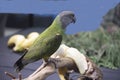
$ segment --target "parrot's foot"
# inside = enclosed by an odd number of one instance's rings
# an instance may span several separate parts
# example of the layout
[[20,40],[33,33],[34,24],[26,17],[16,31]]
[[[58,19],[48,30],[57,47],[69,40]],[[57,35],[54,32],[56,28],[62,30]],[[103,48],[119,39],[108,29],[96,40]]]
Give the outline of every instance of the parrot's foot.
[[57,58],[49,58],[48,62],[47,63],[47,64],[52,63],[54,63],[56,69],[57,67],[58,69],[59,64],[58,66],[58,63],[61,63],[61,59],[59,58],[55,59]]

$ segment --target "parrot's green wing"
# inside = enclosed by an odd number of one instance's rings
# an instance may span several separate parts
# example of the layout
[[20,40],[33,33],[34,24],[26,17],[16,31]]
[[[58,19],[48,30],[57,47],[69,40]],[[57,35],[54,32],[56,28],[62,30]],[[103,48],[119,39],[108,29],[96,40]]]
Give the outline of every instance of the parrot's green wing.
[[23,59],[29,59],[30,61],[30,59],[34,60],[38,60],[42,58],[47,58],[51,56],[49,55],[52,55],[59,47],[62,41],[62,35],[58,34],[54,35],[51,36],[38,41],[38,43],[36,42],[37,43],[33,45],[31,49],[30,47],[30,49],[26,55],[25,55]]
[[[48,59],[59,47],[62,41],[62,35],[58,34],[54,35],[52,37],[48,37],[42,40],[41,40],[30,48],[27,53],[26,53],[16,62],[14,66],[16,69],[16,71],[20,71],[23,67],[29,63],[34,62],[40,59],[45,58],[43,59]],[[40,46],[41,45],[43,46]]]

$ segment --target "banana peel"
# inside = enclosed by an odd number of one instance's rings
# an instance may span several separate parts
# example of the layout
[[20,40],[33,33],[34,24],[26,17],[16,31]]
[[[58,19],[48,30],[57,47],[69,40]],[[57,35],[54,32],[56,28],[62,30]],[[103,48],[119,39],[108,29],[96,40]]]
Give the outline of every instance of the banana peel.
[[[69,47],[63,44],[59,47],[59,49],[50,57],[53,58],[57,58],[68,57],[74,60],[74,61],[78,68],[80,73],[83,74],[85,73],[88,68],[86,57],[76,49],[74,48]],[[65,75],[66,71],[67,70],[61,71],[63,69],[58,69],[58,74],[61,80],[65,80],[65,77],[64,79]],[[64,76],[63,76],[63,75],[64,75]]]
[[[65,44],[62,44],[59,48],[51,57],[52,58],[59,58],[68,57],[74,60],[75,63],[79,71],[80,75],[86,76],[92,78],[94,80],[102,80],[102,74],[100,70],[88,57],[84,55],[79,51],[75,48],[66,46]],[[65,73],[69,72],[68,71],[67,68],[62,68],[64,69],[59,68],[58,70],[58,74],[60,78],[60,80],[66,80],[65,77]]]

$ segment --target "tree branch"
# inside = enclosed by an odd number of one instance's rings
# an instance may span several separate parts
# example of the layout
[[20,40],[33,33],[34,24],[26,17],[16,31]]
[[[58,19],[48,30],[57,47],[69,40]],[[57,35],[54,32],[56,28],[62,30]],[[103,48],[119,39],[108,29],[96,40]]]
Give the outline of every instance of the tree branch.
[[[41,66],[32,74],[27,77],[28,78],[21,79],[21,78],[20,74],[18,79],[14,78],[16,77],[11,76],[12,74],[9,75],[8,73],[6,74],[12,78],[12,80],[45,80],[47,77],[56,72],[56,69],[63,68],[65,67],[69,70],[73,70],[78,73],[79,73],[79,71],[76,65],[72,59],[67,57],[63,58],[50,58],[47,65],[43,68],[42,69],[40,68]],[[82,75],[77,79],[79,80],[90,79],[94,80],[94,79],[98,80],[102,80],[102,74],[99,68],[93,63],[91,61],[89,58],[87,58],[88,62],[89,68],[84,75]],[[64,75],[64,77],[68,77],[70,76]]]
[[[70,69],[74,69],[72,68],[76,69],[75,64],[73,60],[69,58],[50,58],[50,59],[47,65],[43,68],[42,67],[42,71],[39,67],[35,72],[35,73],[32,74],[27,77],[27,78],[21,80],[44,80],[49,76],[54,73],[55,73],[57,68],[68,67]],[[16,77],[15,77],[11,74],[7,72],[4,73],[13,79],[11,80],[20,80],[20,78],[16,79]]]

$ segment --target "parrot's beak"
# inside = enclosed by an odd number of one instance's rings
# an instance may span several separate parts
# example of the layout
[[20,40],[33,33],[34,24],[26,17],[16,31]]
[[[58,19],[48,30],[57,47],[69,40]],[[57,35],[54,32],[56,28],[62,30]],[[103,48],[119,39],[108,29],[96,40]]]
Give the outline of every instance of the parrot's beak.
[[72,20],[73,23],[77,22],[76,21],[76,17],[74,16]]

